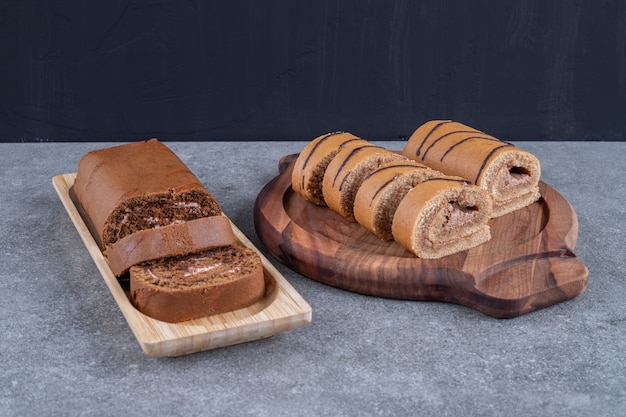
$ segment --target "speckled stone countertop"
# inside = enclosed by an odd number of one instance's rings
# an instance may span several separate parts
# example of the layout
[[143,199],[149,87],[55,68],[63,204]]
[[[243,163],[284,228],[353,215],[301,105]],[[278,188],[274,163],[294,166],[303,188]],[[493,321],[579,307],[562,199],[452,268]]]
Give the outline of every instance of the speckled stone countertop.
[[[231,220],[261,249],[313,309],[313,320],[308,326],[252,342],[174,358],[150,358],[143,353],[58,198],[50,180],[57,174],[75,172],[80,157],[90,150],[114,145],[109,143],[56,143],[0,144],[1,204],[0,341],[0,415],[165,416],[192,415],[243,416],[387,416],[418,415],[449,416],[620,416],[626,408],[626,256],[624,246],[626,231],[626,142],[522,142],[517,145],[538,155],[543,167],[542,179],[568,198],[578,215],[579,231],[575,253],[589,269],[588,289],[575,299],[513,319],[501,320],[455,304],[393,300],[361,295],[323,285],[286,268],[268,254],[255,232],[252,209],[258,192],[276,175],[279,157],[302,150],[306,142],[269,142],[259,143],[231,142],[167,142],[216,197]],[[383,142],[388,149],[401,149],[403,142]]]

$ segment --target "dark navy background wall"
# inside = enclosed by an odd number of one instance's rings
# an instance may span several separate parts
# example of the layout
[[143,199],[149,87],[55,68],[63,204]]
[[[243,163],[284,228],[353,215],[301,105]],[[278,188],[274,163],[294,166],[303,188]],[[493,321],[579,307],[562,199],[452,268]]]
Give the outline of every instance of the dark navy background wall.
[[448,0],[241,1],[145,0],[70,1],[0,0],[0,141],[127,141],[157,137],[163,140],[308,140],[327,131],[346,130],[372,140],[407,138],[421,123],[434,118],[452,118],[508,140],[626,140],[626,2],[619,0],[454,1]]

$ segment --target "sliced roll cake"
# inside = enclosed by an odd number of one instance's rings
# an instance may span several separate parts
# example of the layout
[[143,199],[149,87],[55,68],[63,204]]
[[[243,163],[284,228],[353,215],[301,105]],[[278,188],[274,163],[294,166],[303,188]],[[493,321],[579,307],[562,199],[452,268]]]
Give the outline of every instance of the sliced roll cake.
[[109,246],[105,252],[106,258],[113,273],[118,277],[126,273],[130,267],[144,262],[167,257],[183,256],[191,253],[213,248],[232,246],[237,244],[230,222],[225,216],[216,215],[187,221],[174,223],[156,228],[140,230],[125,236]]
[[353,147],[345,147],[339,150],[326,169],[323,180],[323,191],[326,204],[333,210],[352,221],[356,221],[353,210],[355,198],[361,184],[368,174],[385,164],[394,161],[408,160],[404,156],[369,143]]
[[420,258],[431,259],[439,258],[472,248],[489,240],[491,236],[488,222],[492,214],[492,203],[491,198],[486,191],[459,177],[442,176],[425,179],[410,190],[400,201],[394,214],[391,228],[394,239]]
[[252,250],[239,245],[233,245],[208,250],[180,257],[163,258],[130,267],[130,299],[138,310],[156,319],[169,322],[180,322],[202,317],[228,312],[252,305],[264,294],[265,286],[263,279],[263,268],[258,254]]
[[420,163],[408,160],[389,163],[370,173],[363,181],[355,199],[354,210],[356,220],[363,226],[382,239],[389,240],[394,239],[419,257],[429,259],[438,258],[471,248],[485,242],[490,239],[489,221],[492,209],[491,197],[486,191],[459,177],[447,176]]
[[354,202],[354,215],[357,222],[383,240],[393,240],[391,226],[397,206],[406,194],[419,183],[429,178],[444,175],[414,160],[393,161],[383,165],[366,176],[356,194]]
[[423,163],[448,175],[459,176],[488,191],[493,199],[493,217],[501,216],[531,204],[540,198],[539,183],[541,172],[540,162],[534,155],[517,147],[478,130],[450,120],[433,120],[422,125],[411,135],[403,151],[405,156]]
[[221,215],[221,208],[213,195],[202,185],[198,179],[170,149],[157,139],[127,144],[89,152],[79,161],[77,174],[73,190],[83,209],[87,213],[105,251],[115,242],[134,232],[210,216]]

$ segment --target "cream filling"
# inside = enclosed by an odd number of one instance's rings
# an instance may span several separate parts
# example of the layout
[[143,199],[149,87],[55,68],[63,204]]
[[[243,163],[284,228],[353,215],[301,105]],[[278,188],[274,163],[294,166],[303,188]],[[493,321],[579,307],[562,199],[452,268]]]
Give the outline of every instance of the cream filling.
[[453,245],[461,239],[475,232],[475,227],[471,227],[477,222],[478,211],[474,206],[461,204],[461,203],[452,201],[440,209],[431,217],[430,226],[426,228],[427,235],[425,240],[434,248],[439,248]]
[[[141,219],[146,223],[152,228],[158,228],[165,225],[178,224],[183,223],[183,220],[171,220],[168,218],[163,218],[152,216],[146,216]],[[171,207],[180,208],[198,208],[200,207],[199,203],[195,202],[174,202]],[[126,212],[120,222],[120,226],[117,233],[116,238],[119,240],[122,227],[128,224],[130,215]],[[133,213],[141,212],[142,208],[138,207],[133,209]]]
[[[153,228],[157,228],[161,227],[160,223],[162,219],[158,217],[144,217],[143,220],[147,223]],[[168,220],[166,225],[171,225],[183,223],[185,222],[182,220],[178,220],[170,221]]]
[[158,281],[159,279],[160,278],[156,276],[150,268],[148,268],[147,271],[149,274],[153,279]]
[[473,223],[475,219],[477,211],[474,207],[463,207],[455,203],[450,203],[447,208],[448,215],[446,216],[447,220],[443,225],[443,229],[448,231],[452,231],[455,229],[461,228],[468,224]]
[[[183,276],[186,277],[197,275],[202,273],[207,272],[219,267],[224,264],[220,262],[214,264],[200,267],[190,266],[187,271],[183,273]],[[232,268],[221,272],[221,274],[231,274],[236,272],[236,268]]]
[[173,207],[180,208],[198,208],[200,207],[199,203],[195,202],[174,202],[173,205]]
[[[198,266],[191,265],[180,271],[178,273],[174,272],[172,277],[160,277],[150,268],[146,268],[146,272],[149,274],[153,281],[153,284],[160,286],[165,286],[169,285],[173,282],[177,282],[175,275],[182,273],[182,279],[183,278],[190,278],[219,268],[225,265],[223,262],[216,262],[210,265]],[[237,266],[226,269],[217,271],[216,276],[222,276],[235,274],[240,272],[242,268]],[[193,285],[194,281],[191,280],[186,282],[180,281],[177,285]],[[196,260],[209,259],[207,258],[199,258]],[[178,275],[180,280],[181,276]]]
[[532,181],[532,176],[523,168],[512,166],[503,165],[497,172],[492,182],[488,186],[488,191],[492,194],[494,207],[506,204],[512,200],[518,198],[522,194],[528,194],[528,188]]
[[530,180],[531,176],[523,171],[523,170],[516,167],[508,169],[508,173],[503,176],[502,183],[503,188],[513,188],[521,186],[519,185],[527,184]]

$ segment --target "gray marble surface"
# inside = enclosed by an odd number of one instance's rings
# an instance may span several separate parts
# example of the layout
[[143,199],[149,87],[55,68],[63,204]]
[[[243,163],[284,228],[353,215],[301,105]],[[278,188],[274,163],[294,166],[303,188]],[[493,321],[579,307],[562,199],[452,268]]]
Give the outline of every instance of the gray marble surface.
[[[588,266],[590,277],[587,291],[573,300],[510,320],[495,319],[463,306],[442,303],[399,301],[359,295],[319,284],[270,259],[313,308],[313,321],[308,326],[266,339],[177,358],[153,359],[143,353],[50,184],[52,176],[75,171],[80,157],[89,150],[112,145],[104,143],[58,143],[0,144],[1,201],[0,234],[2,238],[0,284],[0,416],[133,416],[215,415],[220,416],[405,416],[623,416],[626,412],[626,287],[624,240],[626,233],[626,143],[599,142],[591,143],[525,142],[517,144],[537,155],[543,164],[543,180],[563,194],[578,212],[579,236],[575,253]],[[168,144],[217,197],[226,213],[258,247],[264,249],[254,229],[252,210],[258,191],[277,174],[277,160],[283,155],[300,151],[305,143],[177,142]],[[391,149],[401,149],[403,142],[380,143]]]

